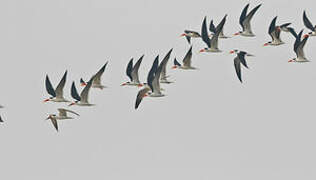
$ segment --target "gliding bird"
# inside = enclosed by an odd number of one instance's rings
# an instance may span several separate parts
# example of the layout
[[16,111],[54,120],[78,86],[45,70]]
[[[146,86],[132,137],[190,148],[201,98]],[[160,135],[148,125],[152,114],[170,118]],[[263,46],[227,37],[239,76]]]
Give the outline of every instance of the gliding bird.
[[67,116],[67,112],[74,114],[78,116],[80,115],[75,112],[70,110],[69,110],[61,108],[59,108],[58,111],[59,111],[59,115],[58,116],[55,114],[50,114],[46,120],[49,120],[49,118],[57,131],[58,131],[58,125],[57,120],[62,120],[71,119],[75,119],[72,117]]

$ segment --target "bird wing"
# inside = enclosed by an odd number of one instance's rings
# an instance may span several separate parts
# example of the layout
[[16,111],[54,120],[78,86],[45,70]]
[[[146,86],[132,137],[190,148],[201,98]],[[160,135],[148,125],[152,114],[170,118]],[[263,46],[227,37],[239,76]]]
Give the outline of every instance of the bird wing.
[[57,131],[58,131],[58,127],[57,120],[56,118],[51,118],[51,121],[54,126],[56,130]]
[[286,28],[293,23],[285,23],[280,26],[282,28]]
[[259,4],[259,5],[252,9],[249,13],[245,18],[243,22],[243,25],[245,29],[246,30],[251,32],[251,19],[252,19],[254,15],[261,6],[263,4]]
[[241,83],[242,81],[241,74],[241,70],[240,61],[238,57],[235,57],[234,62],[234,64],[235,70],[239,80],[240,80]]
[[82,84],[86,84],[86,83],[81,77],[80,79],[80,83]]
[[108,63],[108,60],[102,67],[95,75],[95,77],[93,81],[93,84],[100,85],[101,85],[101,78],[103,74]]
[[177,66],[181,66],[181,64],[176,60],[178,59],[174,58],[174,65]]
[[183,60],[183,66],[190,67],[191,67],[192,52],[192,45],[186,54]]
[[298,35],[295,30],[291,27],[288,28],[288,29],[291,34],[296,38],[298,37]]
[[305,11],[303,13],[303,21],[305,26],[312,31],[315,31],[315,28],[311,22],[308,18]]
[[296,52],[298,58],[299,57],[304,57],[305,59],[304,47],[309,37],[309,36],[305,38],[304,38],[299,45]]
[[225,24],[227,15],[224,16],[224,17],[218,26],[217,26],[215,34],[213,35],[210,41],[211,44],[210,44],[212,48],[213,48],[217,49],[218,47],[218,42],[219,34],[222,32],[224,25]]
[[247,53],[243,51],[240,51],[237,55],[238,58],[241,63],[247,68],[248,68],[245,58],[245,56]]
[[294,45],[294,50],[297,55],[298,53],[298,49],[301,43],[301,38],[303,31],[302,29],[298,35],[297,35]]
[[154,91],[153,84],[152,85],[155,75],[156,71],[157,71],[159,60],[159,54],[155,59],[151,68],[148,74],[147,79],[147,83],[150,88],[152,91],[152,92]]
[[275,18],[271,21],[268,32],[272,39],[273,40],[275,40],[276,36],[275,38],[276,33],[275,35],[276,29],[276,23],[277,17],[278,16],[274,17]]
[[56,94],[54,89],[49,79],[48,75],[46,75],[46,77],[45,84],[47,93],[54,97],[56,97]]
[[216,28],[214,24],[213,20],[211,20],[209,30],[211,31],[209,32],[215,33],[216,32]]
[[202,40],[206,43],[209,48],[211,47],[211,44],[210,39],[208,33],[206,21],[206,17],[205,17],[202,24],[201,34],[202,36]]
[[67,117],[67,112],[74,114],[78,116],[81,116],[79,114],[73,111],[67,109],[61,108],[58,109],[59,113],[59,116],[66,117]]
[[136,99],[135,105],[135,109],[137,109],[139,106],[143,98],[150,90],[150,88],[148,87],[146,87],[142,89],[138,92]]
[[163,66],[161,74],[161,79],[165,79],[167,78],[166,71],[167,64],[170,58],[170,56],[173,50],[173,49],[174,48],[170,49],[164,58],[161,62],[162,66]]
[[75,86],[75,82],[73,82],[71,88],[71,95],[75,100],[80,101],[81,99],[81,97],[79,95],[77,90]]
[[61,80],[55,90],[56,97],[59,98],[63,98],[63,89],[65,85],[66,82],[67,72],[66,70]]
[[130,79],[131,83],[133,80],[132,74],[133,66],[133,57],[129,62],[126,69],[126,74]]
[[189,36],[185,36],[189,44],[191,44],[191,37]]
[[139,78],[138,71],[143,59],[144,55],[142,55],[138,61],[136,63],[132,69],[131,76],[132,76],[132,80],[137,83],[140,83]]
[[163,63],[161,63],[157,69],[155,73],[155,75],[153,81],[152,80],[153,93],[157,94],[161,94],[160,81],[160,76],[162,71],[163,65]]
[[92,83],[95,77],[96,76],[92,76],[88,82],[87,84],[82,91],[80,95],[81,101],[81,102],[88,103],[89,92],[91,88]]
[[249,2],[244,8],[242,11],[241,16],[240,14],[239,22],[243,29],[244,31],[245,28],[243,23],[247,15],[247,13],[249,6]]

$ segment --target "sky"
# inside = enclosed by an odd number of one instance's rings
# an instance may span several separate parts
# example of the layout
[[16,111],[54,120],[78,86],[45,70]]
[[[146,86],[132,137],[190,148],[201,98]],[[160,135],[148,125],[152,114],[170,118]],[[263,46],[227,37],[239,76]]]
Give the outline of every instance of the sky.
[[[274,1],[246,1],[242,0],[202,1],[169,1],[137,0],[133,1],[71,0],[58,0],[54,1],[42,0],[1,0],[0,5],[0,52],[1,104],[6,107],[0,111],[5,123],[0,125],[0,160],[1,177],[5,179],[62,180],[66,179],[157,180],[165,179],[198,180],[252,180],[281,179],[294,180],[299,179],[312,180],[316,179],[315,110],[316,74],[315,55],[312,50],[316,48],[316,39],[312,36],[308,41],[305,48],[306,57],[312,62],[306,63],[288,63],[289,59],[296,57],[293,48],[294,38],[288,33],[281,33],[283,41],[287,43],[278,47],[262,47],[264,43],[270,41],[270,37],[267,33],[270,22],[276,15],[278,24],[292,22],[292,27],[298,30],[303,29],[302,14],[305,9],[312,22],[316,24],[316,14],[313,10],[314,2],[308,0],[294,1],[284,0]],[[241,29],[238,21],[242,8],[250,2],[250,9],[261,3],[264,3],[252,20],[252,26],[256,38],[237,37],[219,41],[219,48],[224,52],[216,54],[197,52],[206,45],[199,39],[193,39],[193,52],[192,65],[200,69],[195,71],[171,70],[172,61],[175,56],[180,62],[190,47],[185,39],[180,37],[185,29],[200,31],[203,19],[206,15],[208,24],[212,18],[217,24],[224,15],[228,14],[224,32],[230,36]],[[64,90],[66,99],[71,100],[70,89],[72,81],[79,85],[79,78],[89,79],[106,61],[110,61],[101,82],[109,87],[103,90],[92,89],[90,93],[90,102],[97,105],[93,107],[71,107],[81,116],[71,120],[59,122],[59,132],[57,133],[51,123],[45,120],[49,114],[57,112],[57,108],[68,108],[66,103],[42,103],[48,97],[44,82],[47,73],[54,87],[59,82],[65,70],[68,70],[67,82]],[[133,109],[138,89],[134,87],[122,87],[119,85],[129,80],[124,71],[130,58],[137,59],[144,54],[144,59],[139,71],[141,81],[145,81],[150,67],[154,59],[158,54],[162,57],[172,48],[174,49],[169,63],[167,72],[175,83],[161,86],[165,89],[166,98],[145,98],[137,111]],[[256,56],[247,58],[249,69],[242,68],[243,84],[237,79],[233,64],[234,55],[227,53],[233,49],[244,50]]]

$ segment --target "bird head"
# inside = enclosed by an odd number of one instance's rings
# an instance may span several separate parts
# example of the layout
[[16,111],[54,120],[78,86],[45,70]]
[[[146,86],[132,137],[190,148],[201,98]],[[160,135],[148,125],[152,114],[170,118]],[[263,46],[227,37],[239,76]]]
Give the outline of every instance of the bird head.
[[291,62],[296,62],[296,58],[295,58],[288,60],[289,64]]
[[232,50],[228,53],[232,54],[240,52],[239,51],[235,49],[236,50]]
[[268,42],[263,45],[264,47],[267,46],[271,44],[271,41]]
[[241,34],[243,32],[240,31],[234,34],[233,35],[233,36],[237,36]]
[[121,86],[125,86],[131,82],[124,82],[126,83],[122,83]]
[[207,48],[203,48],[205,49],[202,49],[198,52],[201,52],[199,53],[206,52]]
[[53,98],[54,97],[49,97],[51,98],[48,98],[43,101],[44,103],[52,100]]
[[72,106],[78,103],[78,101],[76,101],[71,103],[67,106]]
[[52,119],[57,116],[54,114],[50,114],[46,119],[47,120]]

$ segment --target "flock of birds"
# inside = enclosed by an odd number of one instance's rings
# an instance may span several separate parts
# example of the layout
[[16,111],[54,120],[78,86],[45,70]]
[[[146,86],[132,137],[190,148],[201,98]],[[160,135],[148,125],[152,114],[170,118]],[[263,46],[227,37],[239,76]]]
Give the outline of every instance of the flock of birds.
[[[159,55],[155,58],[147,76],[147,82],[143,83],[140,80],[138,72],[144,57],[144,55],[139,58],[134,65],[133,58],[127,63],[126,74],[130,80],[122,84],[121,86],[134,86],[142,88],[137,93],[135,105],[136,110],[145,97],[161,97],[165,96],[162,92],[165,90],[160,87],[160,83],[170,84],[174,82],[168,80],[167,69],[167,64],[173,50],[171,48],[159,64]],[[228,39],[229,37],[224,35],[224,26],[226,22],[227,15],[225,15],[219,24],[215,27],[213,20],[210,23],[209,29],[205,17],[202,23],[201,34],[195,31],[189,30],[185,30],[181,36],[186,38],[190,46],[188,51],[183,58],[182,64],[178,62],[176,58],[174,60],[174,64],[171,69],[193,70],[198,68],[192,67],[192,39],[201,38],[206,45],[207,46],[198,52],[218,53],[222,52],[218,47],[218,43],[219,39]],[[80,79],[80,85],[84,87],[80,94],[78,92],[74,81],[72,82],[71,91],[71,95],[74,100],[72,102],[64,98],[63,90],[66,82],[67,74],[67,70],[64,74],[56,88],[53,87],[47,74],[45,79],[46,91],[51,96],[43,101],[45,102],[66,102],[70,103],[69,106],[77,105],[78,106],[93,106],[94,104],[89,103],[89,93],[91,88],[103,89],[107,87],[101,84],[101,78],[109,62],[106,62],[102,68],[87,81]],[[303,35],[303,29],[298,34],[291,26],[290,28],[291,23],[287,23],[280,25],[276,25],[277,17],[273,18],[269,27],[268,32],[272,39],[272,40],[264,44],[264,46],[278,46],[284,44],[280,36],[281,32],[287,32],[293,35],[295,39],[294,46],[294,50],[296,54],[296,58],[292,58],[287,62],[297,62],[301,63],[310,61],[305,56],[303,49],[307,41],[310,36],[316,36],[316,26],[314,26],[308,18],[304,10],[303,17],[304,25],[312,31],[307,34]],[[261,6],[261,3],[248,12],[249,4],[247,4],[242,11],[239,21],[242,28],[242,30],[234,34],[234,36],[254,37],[255,35],[252,30],[251,25],[251,21]],[[232,54],[236,54],[234,61],[234,65],[238,79],[242,83],[241,65],[248,69],[246,58],[247,57],[255,56],[247,52],[236,49],[229,52]],[[79,114],[71,110],[63,108],[58,108],[58,114],[51,114],[46,118],[51,121],[57,131],[58,131],[58,120],[73,119],[73,117],[67,115],[70,113],[79,116]],[[3,122],[1,118],[0,116],[0,122]]]

